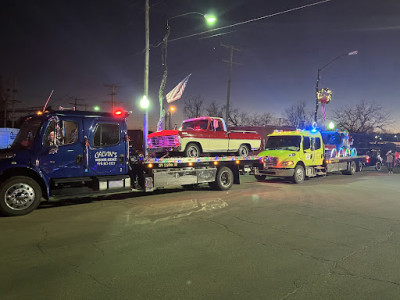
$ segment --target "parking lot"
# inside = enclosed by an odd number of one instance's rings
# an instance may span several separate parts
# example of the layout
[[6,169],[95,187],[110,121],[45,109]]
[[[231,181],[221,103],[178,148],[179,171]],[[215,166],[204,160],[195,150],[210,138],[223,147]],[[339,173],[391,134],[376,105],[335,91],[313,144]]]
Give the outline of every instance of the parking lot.
[[225,192],[211,191],[204,185],[194,190],[170,189],[150,194],[122,194],[100,199],[83,199],[42,206],[28,216],[0,219],[1,246],[0,295],[3,299],[247,299],[396,299],[400,292],[400,259],[398,254],[400,246],[400,175],[397,167],[393,176],[369,168],[353,176],[337,174],[312,179],[298,185],[274,178],[260,183],[251,176],[242,176],[242,183]]

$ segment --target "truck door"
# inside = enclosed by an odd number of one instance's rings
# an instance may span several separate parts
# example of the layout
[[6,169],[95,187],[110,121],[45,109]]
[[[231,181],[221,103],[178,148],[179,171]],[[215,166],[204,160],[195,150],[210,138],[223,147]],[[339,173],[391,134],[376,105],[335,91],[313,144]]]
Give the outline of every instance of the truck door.
[[95,129],[91,130],[90,136],[86,138],[85,158],[87,167],[85,170],[85,176],[107,176],[127,174],[127,158],[126,135],[124,130],[122,124],[116,121],[101,121],[91,126]]
[[43,173],[50,178],[80,177],[83,176],[83,154],[84,152],[82,140],[82,121],[78,118],[64,119],[54,116],[49,119],[42,129],[42,146],[36,162]]
[[314,149],[314,145],[312,144],[313,140],[308,136],[303,136],[303,147],[304,159],[304,163],[306,166],[310,166],[314,165],[315,156]]
[[217,150],[221,152],[227,152],[228,150],[229,139],[228,134],[223,125],[223,122],[219,119],[211,119],[210,122],[210,128],[211,132],[209,142],[210,143],[212,144],[211,148]]

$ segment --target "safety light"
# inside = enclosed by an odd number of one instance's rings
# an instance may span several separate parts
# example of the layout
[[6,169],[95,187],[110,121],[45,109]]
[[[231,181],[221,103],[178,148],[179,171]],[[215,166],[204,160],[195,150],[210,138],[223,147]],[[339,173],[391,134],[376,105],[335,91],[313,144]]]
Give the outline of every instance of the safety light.
[[240,164],[240,161],[238,160],[235,161],[236,164]]
[[148,168],[153,168],[153,164],[151,162],[149,165],[148,163]]
[[188,164],[190,167],[193,166],[193,162],[189,162]]
[[43,112],[41,111],[37,111],[37,113],[35,114],[39,115],[43,115]]
[[218,161],[214,161],[213,163],[215,166],[218,165]]

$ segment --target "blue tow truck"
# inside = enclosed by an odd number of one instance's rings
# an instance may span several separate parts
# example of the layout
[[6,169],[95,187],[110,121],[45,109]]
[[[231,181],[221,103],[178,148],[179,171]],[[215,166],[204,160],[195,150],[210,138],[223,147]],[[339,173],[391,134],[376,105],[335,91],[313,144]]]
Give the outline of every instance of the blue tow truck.
[[7,216],[25,215],[36,209],[41,202],[63,199],[123,192],[145,191],[149,192],[169,186],[191,186],[207,182],[213,189],[228,190],[234,183],[239,184],[239,174],[251,170],[260,162],[258,156],[239,157],[234,156],[220,157],[205,157],[191,158],[181,157],[159,158],[144,157],[131,152],[126,122],[129,113],[119,111],[108,113],[60,110],[26,116],[11,148],[0,150],[0,213]]

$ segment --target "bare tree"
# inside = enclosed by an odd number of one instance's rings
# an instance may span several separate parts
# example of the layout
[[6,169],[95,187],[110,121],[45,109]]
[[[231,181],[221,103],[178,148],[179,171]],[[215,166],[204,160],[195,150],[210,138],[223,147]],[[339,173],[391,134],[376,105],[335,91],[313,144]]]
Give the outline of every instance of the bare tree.
[[384,130],[384,127],[391,123],[390,119],[390,115],[384,111],[383,107],[374,103],[369,103],[362,101],[354,106],[346,106],[341,108],[334,111],[334,115],[333,119],[336,123],[337,127],[348,131],[354,133],[368,133],[372,132],[377,129]]
[[184,114],[186,118],[191,118],[200,117],[202,114],[204,109],[203,104],[204,106],[204,101],[202,97],[200,95],[194,96],[193,95],[186,97],[184,100]]
[[222,118],[224,114],[225,107],[224,106],[220,106],[214,101],[205,109],[206,111],[208,116],[216,117],[220,117]]
[[306,104],[304,101],[295,104],[285,110],[284,115],[284,116],[287,121],[288,125],[298,127],[303,127],[307,124],[311,122],[310,121],[305,110]]

